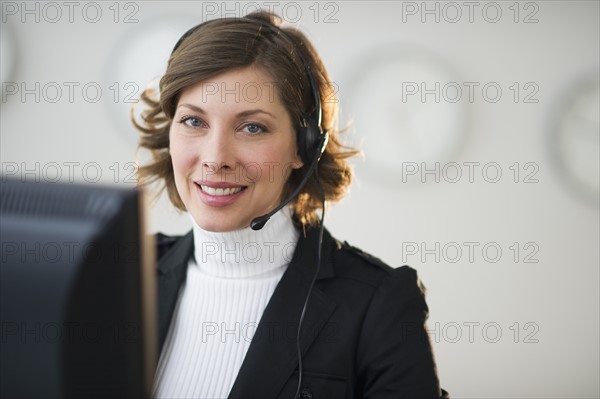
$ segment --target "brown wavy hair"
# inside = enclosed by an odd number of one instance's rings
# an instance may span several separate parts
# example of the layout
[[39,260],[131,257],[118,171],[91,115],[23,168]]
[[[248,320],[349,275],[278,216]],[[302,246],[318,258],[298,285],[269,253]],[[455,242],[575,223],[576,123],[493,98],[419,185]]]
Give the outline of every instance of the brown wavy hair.
[[[352,178],[352,172],[345,160],[359,152],[342,144],[338,127],[338,102],[328,72],[313,46],[304,34],[294,29],[282,27],[278,15],[259,10],[242,18],[216,19],[199,25],[184,38],[169,58],[166,72],[159,82],[160,99],[150,87],[142,93],[141,99],[147,108],[141,115],[142,121],[137,122],[132,112],[131,120],[140,132],[139,148],[150,150],[154,161],[138,169],[138,184],[144,186],[163,179],[169,198],[177,209],[186,210],[177,191],[169,148],[169,132],[179,98],[183,89],[232,69],[256,66],[272,76],[277,83],[276,90],[295,127],[298,150],[305,140],[297,135],[304,123],[304,116],[314,110],[314,99],[306,69],[305,61],[311,70],[321,99],[322,115],[321,127],[329,132],[329,141],[318,165],[318,176],[327,201],[338,201],[346,194]],[[318,221],[316,210],[322,207],[320,191],[316,179],[311,178],[297,196],[290,203],[295,217],[302,225],[315,225]],[[304,166],[292,172],[284,190],[284,196],[289,195],[302,179],[309,165],[303,158]],[[261,23],[277,26],[284,34],[264,27]]]

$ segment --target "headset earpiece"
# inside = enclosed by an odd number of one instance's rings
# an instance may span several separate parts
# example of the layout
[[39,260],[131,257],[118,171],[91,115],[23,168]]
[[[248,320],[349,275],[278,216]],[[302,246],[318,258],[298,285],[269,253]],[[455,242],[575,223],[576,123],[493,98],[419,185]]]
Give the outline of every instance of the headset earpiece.
[[311,163],[316,155],[317,156],[323,152],[319,146],[323,134],[321,129],[314,117],[308,116],[304,121],[304,126],[300,127],[297,134],[299,136],[297,141],[300,154],[303,162],[307,165]]

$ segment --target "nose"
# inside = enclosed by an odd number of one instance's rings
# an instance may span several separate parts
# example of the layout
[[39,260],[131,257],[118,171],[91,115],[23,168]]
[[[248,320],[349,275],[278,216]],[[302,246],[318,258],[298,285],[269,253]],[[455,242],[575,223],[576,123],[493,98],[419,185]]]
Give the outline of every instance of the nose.
[[204,169],[214,174],[229,171],[235,169],[236,165],[235,147],[232,135],[227,132],[223,129],[215,129],[208,135],[207,139],[202,144],[202,165]]

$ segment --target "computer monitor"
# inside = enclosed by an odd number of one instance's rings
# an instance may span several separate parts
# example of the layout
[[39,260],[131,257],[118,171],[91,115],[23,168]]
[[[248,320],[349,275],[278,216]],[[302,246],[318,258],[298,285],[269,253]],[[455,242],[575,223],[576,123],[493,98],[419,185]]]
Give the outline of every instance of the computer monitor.
[[153,243],[148,243],[144,229],[141,192],[135,189],[79,184],[26,182],[2,178],[0,194],[0,230],[1,252],[0,291],[1,324],[0,329],[0,397],[80,397],[127,398],[150,397],[152,382],[157,360],[157,328],[156,287]]

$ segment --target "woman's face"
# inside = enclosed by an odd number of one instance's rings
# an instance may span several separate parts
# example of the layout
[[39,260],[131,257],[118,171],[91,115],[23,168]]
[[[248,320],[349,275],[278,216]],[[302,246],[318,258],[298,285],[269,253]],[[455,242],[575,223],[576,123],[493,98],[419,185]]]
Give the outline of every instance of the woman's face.
[[215,77],[189,87],[183,91],[180,97],[170,131],[170,149],[176,186],[180,197],[198,225],[205,230],[222,232],[236,230],[248,227],[252,219],[269,212],[280,203],[287,179],[292,170],[303,166],[297,151],[295,135],[289,114],[281,102],[277,93],[277,85],[269,75],[254,66],[225,72]]

